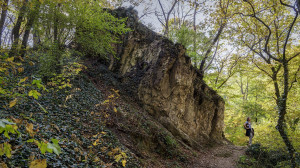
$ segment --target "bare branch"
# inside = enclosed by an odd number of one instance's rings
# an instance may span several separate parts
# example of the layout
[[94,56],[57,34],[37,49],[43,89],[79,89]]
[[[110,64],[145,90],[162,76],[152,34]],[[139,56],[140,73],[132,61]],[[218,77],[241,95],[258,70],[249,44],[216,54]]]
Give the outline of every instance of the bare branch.
[[271,58],[279,62],[281,62],[283,61],[271,55],[271,53],[269,53],[268,48],[269,41],[271,36],[272,32],[269,26],[262,20],[256,16],[256,14],[255,10],[253,6],[253,4],[246,0],[243,0],[249,4],[252,10],[253,14],[249,16],[255,18],[257,20],[261,23],[267,28],[269,33],[268,34],[267,38],[266,36],[266,41],[264,46],[264,50],[263,51]]
[[254,64],[257,68],[263,72],[268,76],[271,78],[272,78],[272,75],[271,75],[266,71],[258,66],[254,60],[255,59],[252,59],[252,63],[254,63]]
[[236,73],[232,71],[235,66],[237,65],[238,61],[238,59],[239,61],[241,57],[240,57],[238,58],[237,58],[230,68],[229,70],[229,74],[227,78],[216,88],[219,89],[229,80],[230,76],[231,77]]
[[160,0],[158,0],[159,4],[163,14],[165,20],[167,20],[166,15]]
[[204,56],[203,60],[201,62],[200,69],[201,73],[205,73],[203,72],[204,68],[204,67],[206,60],[208,57],[212,49],[212,48],[218,40],[222,32],[226,25],[226,22],[222,23],[217,33],[217,34],[213,40],[213,41],[210,45]]
[[294,83],[297,82],[297,76],[300,70],[300,65],[299,65],[297,70],[294,76],[294,79],[291,83],[291,84],[289,88],[289,90],[292,88]]
[[156,11],[155,14],[157,17],[157,18],[161,24],[165,27],[165,25],[161,19],[160,19],[158,14],[157,13]]
[[295,10],[296,9],[292,6],[285,3],[281,0],[280,1],[280,3],[285,6],[286,6]]
[[220,41],[219,39],[216,45],[216,48],[214,54],[212,58],[205,68],[204,67],[204,71],[206,71],[212,63],[215,57],[219,46],[219,41]]
[[300,55],[300,51],[299,53],[297,53],[293,56],[287,60],[287,62],[291,61],[293,59],[299,55]]
[[296,14],[294,18],[292,23],[291,24],[289,29],[288,32],[285,42],[283,50],[283,60],[286,60],[286,48],[290,35],[291,32],[297,19],[298,15],[298,13],[295,9],[294,7],[294,9],[296,12]]

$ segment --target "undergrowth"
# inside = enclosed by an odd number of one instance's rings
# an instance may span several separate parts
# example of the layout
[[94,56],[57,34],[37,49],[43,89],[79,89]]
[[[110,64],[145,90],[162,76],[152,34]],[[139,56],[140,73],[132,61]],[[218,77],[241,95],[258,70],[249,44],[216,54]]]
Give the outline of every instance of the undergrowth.
[[[114,135],[106,126],[107,113],[101,113],[101,109],[106,108],[105,101],[110,100],[92,84],[87,76],[83,73],[84,67],[79,58],[70,56],[62,58],[62,66],[61,73],[57,74],[48,72],[43,72],[39,71],[42,62],[39,62],[39,53],[34,53],[19,61],[13,57],[2,57],[1,81],[0,114],[0,118],[7,123],[1,125],[1,128],[8,125],[12,125],[14,132],[9,133],[9,139],[4,133],[0,132],[0,145],[7,145],[0,150],[5,149],[5,154],[0,154],[0,166],[17,167],[31,167],[36,164],[42,167],[96,167],[100,166],[129,167],[140,167],[138,162],[127,148],[123,146]],[[43,76],[47,76],[46,80],[42,80]],[[115,108],[109,108],[106,110],[115,110]]]
[[[283,168],[287,167],[286,168],[290,167],[290,161],[288,152],[282,149],[278,149],[274,150],[275,149],[270,150],[269,148],[261,146],[260,144],[252,144],[246,151],[246,155],[240,157],[240,159],[238,162],[239,167],[246,168]],[[299,167],[300,163],[300,157],[298,153],[296,155],[296,162]]]

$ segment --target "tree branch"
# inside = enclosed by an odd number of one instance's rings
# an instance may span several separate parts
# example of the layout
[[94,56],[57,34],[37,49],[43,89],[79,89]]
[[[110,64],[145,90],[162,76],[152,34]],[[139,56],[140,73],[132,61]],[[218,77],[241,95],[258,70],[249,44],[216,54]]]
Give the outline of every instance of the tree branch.
[[254,64],[257,68],[263,72],[268,76],[271,78],[272,78],[272,74],[271,76],[268,72],[261,68],[255,63],[254,59],[252,59],[252,63],[254,63]]
[[160,0],[158,0],[160,7],[163,13],[164,19],[166,20],[167,19],[165,13],[165,12],[162,5]]
[[296,9],[292,6],[285,3],[281,0],[280,1],[280,3],[285,6],[286,6],[295,10]]
[[216,46],[216,48],[214,54],[212,58],[205,68],[204,67],[204,71],[206,71],[212,63],[212,62],[214,59],[216,55],[219,45],[219,41],[218,39]]
[[297,53],[293,56],[287,60],[287,62],[291,61],[293,59],[299,55],[300,55],[300,51],[299,53]]
[[286,60],[286,48],[290,35],[291,32],[297,19],[298,15],[298,12],[294,9],[296,8],[292,8],[296,11],[296,14],[294,18],[292,23],[291,24],[289,29],[288,32],[285,42],[283,50],[283,60]]
[[271,58],[279,62],[281,62],[283,61],[271,55],[268,50],[268,46],[269,42],[272,32],[269,26],[262,20],[256,16],[256,14],[255,10],[253,6],[254,5],[249,2],[250,1],[245,0],[243,0],[249,4],[252,10],[253,14],[249,16],[255,18],[257,20],[265,26],[268,30],[268,33],[269,31],[267,38],[266,36],[266,41],[264,46],[264,50],[263,51]]
[[290,90],[295,82],[297,82],[297,76],[300,70],[300,65],[299,65],[297,70],[294,76],[294,80],[292,81],[290,86],[289,89]]

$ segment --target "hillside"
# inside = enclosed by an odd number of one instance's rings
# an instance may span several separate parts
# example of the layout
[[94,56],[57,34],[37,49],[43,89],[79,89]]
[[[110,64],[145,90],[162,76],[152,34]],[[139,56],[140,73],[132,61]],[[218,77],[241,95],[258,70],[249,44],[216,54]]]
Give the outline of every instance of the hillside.
[[15,167],[35,168],[58,167],[107,167],[150,168],[163,167],[167,168],[224,167],[258,168],[281,167],[300,167],[300,110],[300,47],[299,43],[300,25],[300,0],[271,0],[267,1],[203,0],[188,1],[172,0],[47,0],[0,0],[0,168]]
[[[8,109],[3,102],[0,107],[5,107],[0,114],[1,121],[8,130],[9,124],[16,124],[15,130],[9,134],[10,154],[3,155],[0,161],[2,166],[15,167],[31,167],[36,158],[40,164],[45,161],[49,167],[92,167],[98,165],[118,167],[172,167],[176,166],[189,167],[222,167],[224,161],[214,162],[215,157],[231,158],[227,165],[232,166],[239,157],[235,152],[241,153],[233,147],[221,151],[220,145],[228,144],[223,135],[224,101],[199,78],[199,73],[192,66],[189,57],[185,55],[185,50],[182,45],[176,44],[150,30],[136,20],[136,15],[134,11],[126,9],[119,9],[112,12],[119,17],[128,17],[127,25],[132,31],[122,37],[124,42],[115,47],[118,56],[109,62],[93,57],[88,57],[79,62],[79,67],[75,64],[70,63],[71,68],[75,69],[77,75],[67,79],[58,77],[46,85],[55,87],[45,91],[42,83],[36,84],[44,95],[36,95],[41,98],[36,100],[29,98],[15,106],[10,104]],[[25,85],[27,78],[26,72],[37,73],[40,67],[40,53],[35,53],[24,60],[24,72],[19,77],[24,79]],[[39,144],[54,144],[54,147],[43,149]],[[0,139],[0,143],[7,142],[5,133]],[[63,81],[69,81],[67,87]],[[44,154],[39,154],[40,149]],[[59,89],[54,89],[60,85]]]

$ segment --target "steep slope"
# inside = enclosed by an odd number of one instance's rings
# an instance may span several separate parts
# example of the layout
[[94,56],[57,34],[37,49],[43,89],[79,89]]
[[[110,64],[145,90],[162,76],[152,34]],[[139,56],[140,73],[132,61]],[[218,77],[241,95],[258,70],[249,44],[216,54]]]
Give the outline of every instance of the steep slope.
[[[222,156],[232,152],[223,153],[228,146],[209,148],[213,145],[227,142],[223,135],[224,101],[217,93],[208,87],[201,79],[196,69],[192,67],[190,59],[185,53],[184,47],[179,44],[174,44],[169,40],[157,34],[138,22],[136,12],[126,9],[118,9],[111,12],[120,17],[128,17],[127,25],[133,30],[122,38],[122,43],[116,46],[117,59],[111,59],[110,67],[100,58],[84,58],[83,63],[87,68],[77,75],[70,78],[71,88],[59,89],[49,86],[47,91],[39,90],[43,95],[37,100],[30,98],[12,108],[4,108],[5,102],[0,101],[0,118],[10,119],[18,124],[19,129],[23,135],[21,139],[16,135],[10,139],[5,138],[3,134],[0,135],[0,144],[9,141],[13,146],[11,159],[5,156],[0,156],[0,165],[4,164],[10,167],[28,167],[32,159],[46,159],[48,167],[96,167],[100,165],[108,167],[158,167],[217,167],[221,167],[228,159]],[[46,142],[54,138],[58,140],[61,147],[61,154],[57,156],[51,152],[41,156],[38,146],[27,142],[32,136],[33,131],[35,139]],[[30,57],[36,64],[30,65],[23,71],[38,75],[40,52]],[[234,165],[234,161],[239,157],[232,153],[230,165]],[[34,130],[28,130],[27,125],[31,125]],[[220,162],[214,161],[219,157],[223,157]]]
[[112,69],[117,72],[124,85],[131,86],[130,95],[138,97],[137,101],[139,101],[149,114],[157,120],[175,136],[178,137],[186,143],[194,147],[211,142],[221,143],[224,142],[223,132],[224,106],[224,101],[215,91],[210,88],[201,80],[200,75],[197,71],[191,64],[191,60],[185,53],[185,48],[179,44],[174,44],[169,40],[157,34],[138,22],[136,11],[120,8],[111,12],[118,17],[128,17],[127,25],[133,30],[123,37],[123,43],[115,47],[119,60],[114,62]]

